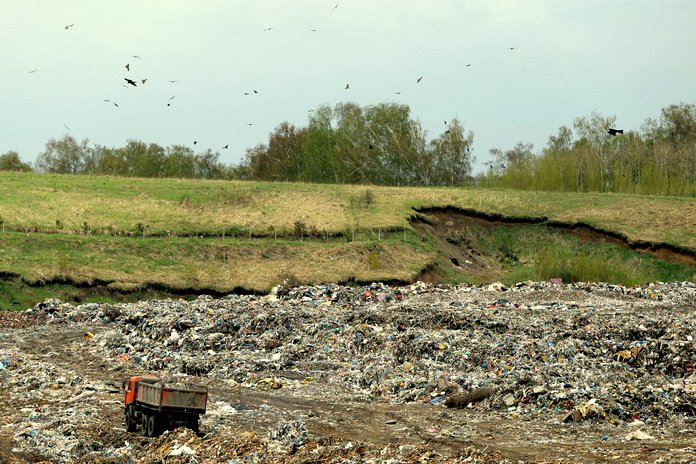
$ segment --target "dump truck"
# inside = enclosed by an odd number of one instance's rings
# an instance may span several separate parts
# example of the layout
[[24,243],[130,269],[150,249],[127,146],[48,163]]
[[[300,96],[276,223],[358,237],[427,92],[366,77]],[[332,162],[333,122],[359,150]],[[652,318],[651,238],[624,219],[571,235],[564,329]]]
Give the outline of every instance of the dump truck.
[[208,392],[206,388],[187,386],[183,388],[166,385],[158,376],[144,375],[136,375],[124,380],[125,400],[125,420],[127,432],[136,432],[139,427],[143,435],[151,437],[157,436],[165,430],[171,430],[180,426],[185,426],[198,433],[200,422],[200,415],[206,412]]

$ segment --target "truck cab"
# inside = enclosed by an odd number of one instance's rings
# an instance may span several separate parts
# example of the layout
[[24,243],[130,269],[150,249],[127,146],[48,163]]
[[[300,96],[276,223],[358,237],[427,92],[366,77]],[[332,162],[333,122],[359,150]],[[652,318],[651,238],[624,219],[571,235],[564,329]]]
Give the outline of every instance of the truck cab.
[[159,377],[151,375],[136,375],[124,380],[123,385],[125,392],[125,402],[124,406],[128,409],[129,404],[133,403],[137,398],[137,394],[138,386],[140,382],[152,383],[157,383],[161,381]]
[[171,430],[180,426],[184,426],[198,432],[199,428],[199,416],[206,411],[208,393],[207,388],[171,384],[167,385],[159,377],[152,375],[135,375],[123,380],[123,387],[125,391],[124,400],[124,411],[126,428],[127,432],[135,432],[139,427],[143,434],[150,437],[156,436],[165,430]]

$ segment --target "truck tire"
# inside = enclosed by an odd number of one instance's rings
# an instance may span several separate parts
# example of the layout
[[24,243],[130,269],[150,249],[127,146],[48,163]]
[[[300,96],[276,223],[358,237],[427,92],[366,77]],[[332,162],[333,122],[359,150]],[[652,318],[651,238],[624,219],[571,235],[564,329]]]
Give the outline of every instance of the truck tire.
[[141,412],[141,430],[143,435],[148,436],[147,433],[148,424],[149,416],[146,412]]
[[148,417],[146,431],[146,435],[149,437],[153,437],[157,435],[157,426],[156,419],[155,415],[149,415]]
[[125,418],[126,428],[127,432],[132,432],[136,431],[137,427],[137,424],[133,409],[130,405],[126,410],[125,414]]
[[200,428],[199,417],[197,415],[190,418],[189,418],[188,422],[187,427],[193,431],[193,432],[198,433]]

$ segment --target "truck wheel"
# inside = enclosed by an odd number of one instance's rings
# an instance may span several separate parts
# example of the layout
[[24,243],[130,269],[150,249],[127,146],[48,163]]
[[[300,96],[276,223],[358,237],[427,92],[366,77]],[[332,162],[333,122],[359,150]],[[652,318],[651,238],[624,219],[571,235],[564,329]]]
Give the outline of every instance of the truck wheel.
[[189,429],[190,429],[196,433],[198,433],[200,428],[199,424],[199,420],[198,415],[194,417],[190,418],[187,425]]
[[149,415],[148,414],[143,412],[142,414],[141,412],[141,430],[143,434],[143,435],[148,436],[147,430],[148,430]]
[[156,417],[153,415],[149,416],[148,416],[146,432],[147,437],[152,437],[156,436]]
[[135,420],[133,408],[129,407],[126,411],[125,416],[126,428],[127,432],[132,432],[136,431],[137,425],[136,418]]

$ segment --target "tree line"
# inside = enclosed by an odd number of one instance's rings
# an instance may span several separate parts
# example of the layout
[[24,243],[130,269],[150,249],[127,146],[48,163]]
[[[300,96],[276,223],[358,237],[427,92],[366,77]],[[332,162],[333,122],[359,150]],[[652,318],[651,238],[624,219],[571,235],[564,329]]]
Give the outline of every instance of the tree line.
[[79,141],[70,135],[48,141],[44,151],[39,154],[34,166],[21,161],[15,151],[0,156],[0,170],[33,171],[48,173],[102,175],[133,177],[163,177],[276,181],[298,181],[320,183],[352,183],[390,185],[461,185],[471,182],[473,132],[466,132],[458,119],[452,120],[445,131],[435,139],[429,141],[419,122],[411,118],[408,105],[384,104],[364,107],[351,103],[343,103],[332,107],[324,105],[311,112],[308,126],[299,128],[284,121],[270,134],[268,143],[248,149],[242,161],[236,165],[226,165],[220,161],[220,154],[209,150],[197,154],[189,147],[177,145],[166,147],[130,139],[124,147],[114,148],[91,144],[87,139]]
[[113,148],[92,144],[86,139],[79,142],[71,135],[65,135],[60,139],[51,139],[47,143],[44,151],[39,154],[35,163],[35,170],[39,172],[64,174],[105,175],[127,177],[153,177],[219,179],[231,178],[230,168],[220,161],[220,155],[209,150],[202,153],[195,153],[190,147],[175,145],[166,148],[154,143],[149,144],[135,140],[129,140],[124,147]]
[[610,192],[696,196],[696,107],[692,104],[671,105],[662,109],[659,119],[647,119],[639,130],[626,130],[613,137],[607,131],[615,126],[617,118],[596,113],[575,119],[571,127],[561,126],[540,152],[534,154],[533,145],[521,142],[507,150],[495,148],[489,150],[491,160],[485,172],[472,177],[474,132],[466,131],[458,118],[447,122],[442,133],[429,140],[419,121],[412,118],[408,105],[386,103],[362,107],[354,103],[341,103],[334,106],[323,105],[310,112],[307,126],[301,128],[284,121],[270,133],[268,142],[249,149],[240,163],[227,165],[220,161],[219,153],[208,150],[197,154],[189,147],[178,145],[166,147],[130,139],[124,147],[114,148],[91,144],[88,140],[78,141],[70,135],[50,140],[33,165],[23,162],[14,150],[0,156],[0,170],[135,177],[160,177],[330,183],[348,183],[405,186],[451,186],[474,185],[505,188],[563,191]]
[[446,131],[429,141],[420,123],[412,118],[408,105],[388,103],[364,107],[351,103],[342,103],[334,106],[322,105],[311,113],[308,126],[299,128],[284,122],[271,133],[267,144],[260,144],[248,151],[237,172],[240,178],[255,180],[298,181],[324,183],[348,183],[405,186],[462,185],[471,182],[473,133],[466,131],[459,120],[454,119],[447,123]]
[[608,128],[615,128],[616,117],[607,117],[597,113],[575,119],[572,128],[561,126],[556,134],[549,137],[547,146],[538,154],[533,153],[531,144],[520,143],[508,150],[490,149],[491,161],[486,173],[478,177],[478,185],[520,189],[556,191],[606,192],[667,195],[696,196],[696,105],[683,103],[662,108],[659,120],[647,119],[639,130],[627,130],[615,136],[608,135]]

